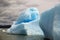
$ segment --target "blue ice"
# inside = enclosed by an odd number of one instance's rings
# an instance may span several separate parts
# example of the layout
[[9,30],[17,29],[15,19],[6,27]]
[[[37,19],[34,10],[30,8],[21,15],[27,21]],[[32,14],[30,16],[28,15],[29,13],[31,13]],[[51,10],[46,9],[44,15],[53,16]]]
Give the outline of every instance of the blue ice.
[[40,16],[39,13],[38,9],[34,7],[32,7],[27,9],[22,13],[20,14],[16,21],[14,21],[12,25],[7,31],[7,33],[16,34],[21,34],[34,35],[40,35],[43,39],[44,35],[44,34],[42,30],[39,25]]

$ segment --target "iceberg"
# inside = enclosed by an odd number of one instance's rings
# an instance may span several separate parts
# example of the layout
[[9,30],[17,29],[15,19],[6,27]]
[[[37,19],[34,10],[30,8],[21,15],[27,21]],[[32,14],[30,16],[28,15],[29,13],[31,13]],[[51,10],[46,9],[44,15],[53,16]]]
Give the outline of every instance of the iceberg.
[[22,13],[20,14],[16,21],[14,21],[12,25],[8,30],[7,28],[7,33],[16,34],[21,34],[34,35],[40,35],[43,39],[44,35],[44,34],[42,30],[39,25],[40,16],[39,13],[38,9],[34,7],[32,7],[27,9]]
[[41,15],[40,22],[40,26],[44,33],[46,38],[48,38],[52,40],[53,38],[53,24],[54,16],[54,12],[53,8],[51,9],[49,9],[49,10],[42,13]]
[[60,40],[60,5],[57,5],[52,8],[48,10],[47,10],[41,14],[40,21],[40,26],[44,33],[46,38],[49,38],[51,40]]
[[53,39],[56,40],[60,40],[60,5],[56,7],[56,12],[54,17],[53,28]]

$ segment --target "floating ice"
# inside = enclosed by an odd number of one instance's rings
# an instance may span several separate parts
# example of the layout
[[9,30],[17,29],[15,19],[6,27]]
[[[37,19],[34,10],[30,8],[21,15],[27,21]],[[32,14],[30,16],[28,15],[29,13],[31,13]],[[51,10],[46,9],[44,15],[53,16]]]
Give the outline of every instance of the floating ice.
[[44,32],[46,38],[50,38],[52,40],[52,39],[55,40],[60,40],[60,5],[59,5],[55,6],[55,7],[45,11],[46,12],[43,12],[40,18],[40,25],[42,26],[40,26]]
[[31,7],[32,8],[28,8],[25,12],[20,14],[18,18],[14,23],[13,21],[13,26],[12,24],[11,29],[10,27],[7,31],[7,33],[16,34],[21,34],[34,35],[41,35],[39,36],[44,37],[44,34],[42,30],[39,25],[40,16],[39,15],[39,10],[38,12],[37,8]]
[[39,13],[37,9],[32,7],[33,8],[29,8],[24,12],[20,14],[18,20],[17,18],[16,24],[19,24],[23,22],[28,22],[34,20],[38,17],[38,13]]

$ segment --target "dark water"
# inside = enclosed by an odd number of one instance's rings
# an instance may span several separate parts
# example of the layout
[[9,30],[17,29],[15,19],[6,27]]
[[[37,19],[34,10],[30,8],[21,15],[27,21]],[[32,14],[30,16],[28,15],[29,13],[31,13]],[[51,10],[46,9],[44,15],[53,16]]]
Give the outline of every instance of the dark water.
[[8,34],[3,31],[6,29],[0,29],[0,40],[43,40],[43,38],[42,37],[38,35],[33,36],[29,35],[31,36],[23,35],[16,35]]

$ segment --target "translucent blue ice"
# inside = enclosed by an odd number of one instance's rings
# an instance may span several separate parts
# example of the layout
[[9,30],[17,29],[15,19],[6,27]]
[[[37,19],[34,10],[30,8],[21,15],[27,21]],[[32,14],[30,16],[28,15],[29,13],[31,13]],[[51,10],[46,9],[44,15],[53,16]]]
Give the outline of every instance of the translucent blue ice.
[[26,11],[20,14],[16,21],[14,22],[13,23],[11,27],[11,29],[10,27],[7,31],[7,33],[17,34],[21,34],[34,35],[40,35],[41,38],[45,37],[44,36],[44,34],[42,30],[39,25],[40,15],[39,17],[39,12],[37,8],[32,7],[27,9],[26,10]]
[[37,9],[32,7],[33,8],[29,8],[24,12],[20,14],[16,22],[16,24],[18,24],[22,22],[29,22],[36,19],[38,17],[38,13]]

